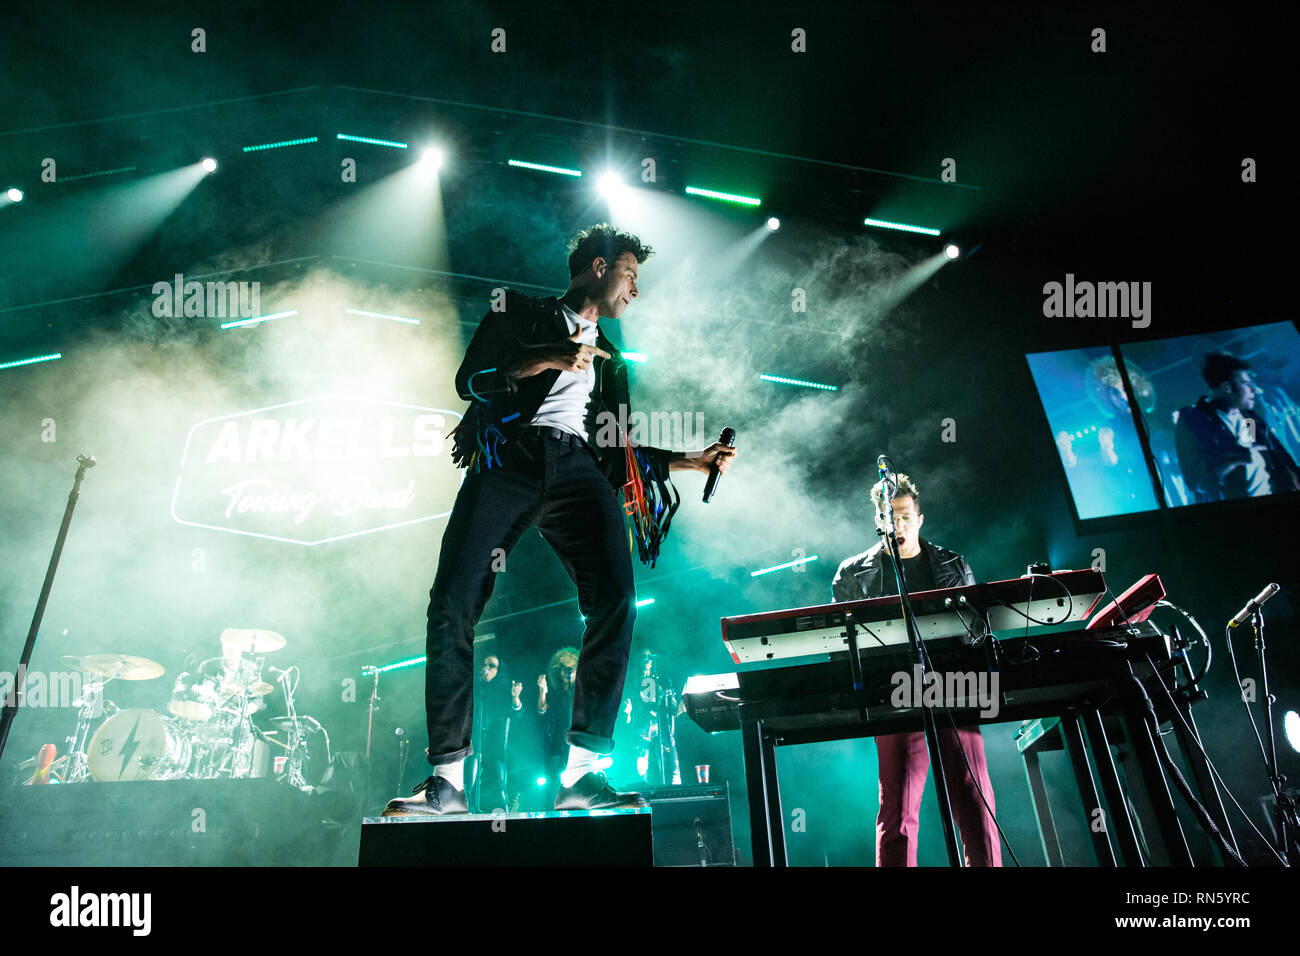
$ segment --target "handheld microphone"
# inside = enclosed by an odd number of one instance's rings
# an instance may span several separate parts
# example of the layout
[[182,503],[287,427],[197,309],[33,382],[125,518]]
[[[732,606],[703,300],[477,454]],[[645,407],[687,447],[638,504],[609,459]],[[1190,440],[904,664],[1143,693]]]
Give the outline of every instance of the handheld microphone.
[[[708,503],[713,495],[721,478],[721,473],[715,461],[710,467],[710,472],[703,493],[703,502]],[[736,432],[732,427],[723,428],[718,443],[731,447],[735,446]]]
[[1228,628],[1236,628],[1246,621],[1268,600],[1280,591],[1280,586],[1275,583],[1270,583],[1244,607],[1237,614],[1228,624]]

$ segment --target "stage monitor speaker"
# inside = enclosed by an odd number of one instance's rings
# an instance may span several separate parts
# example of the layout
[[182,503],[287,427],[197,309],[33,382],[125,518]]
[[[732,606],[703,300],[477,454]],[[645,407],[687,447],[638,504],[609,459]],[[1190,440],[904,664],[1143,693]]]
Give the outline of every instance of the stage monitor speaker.
[[729,797],[729,786],[724,783],[716,785],[675,786],[644,789],[640,791],[652,804],[655,866],[736,866]]

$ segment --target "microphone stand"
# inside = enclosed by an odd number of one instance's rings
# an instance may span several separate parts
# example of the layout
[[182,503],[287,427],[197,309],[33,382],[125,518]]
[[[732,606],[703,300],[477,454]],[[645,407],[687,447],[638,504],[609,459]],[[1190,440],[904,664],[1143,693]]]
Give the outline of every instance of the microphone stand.
[[1273,698],[1270,694],[1266,662],[1266,649],[1264,639],[1264,622],[1261,608],[1256,607],[1250,616],[1255,638],[1255,649],[1259,658],[1263,695],[1266,741],[1265,761],[1271,788],[1274,795],[1274,811],[1280,849],[1291,866],[1300,865],[1300,818],[1293,795],[1285,789],[1286,777],[1280,774],[1277,760],[1272,709]]
[[45,609],[79,494],[79,489],[87,468],[94,467],[96,461],[93,455],[80,455],[77,459],[79,466],[75,474],[73,487],[70,493],[32,621],[21,656],[10,703],[6,703],[0,721],[0,759],[3,753],[12,724],[22,703],[23,685]]
[[[946,779],[933,710],[919,701],[930,762],[933,772],[940,817],[950,866],[962,867],[962,859],[958,850]],[[920,639],[908,593],[906,577],[896,538],[892,508],[887,497],[880,515],[885,528],[877,530],[883,536],[894,567],[901,606],[913,659],[914,673],[920,674],[920,684],[923,688],[926,669]],[[890,490],[887,483],[883,490]]]

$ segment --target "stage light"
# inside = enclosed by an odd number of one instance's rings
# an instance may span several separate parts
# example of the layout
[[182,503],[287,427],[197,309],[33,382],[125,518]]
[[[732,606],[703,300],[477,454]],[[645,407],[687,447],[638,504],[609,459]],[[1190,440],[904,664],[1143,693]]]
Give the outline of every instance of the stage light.
[[686,194],[698,196],[736,204],[751,206],[760,206],[761,202],[760,198],[722,192],[688,185],[685,189]]
[[1286,739],[1293,749],[1300,753],[1300,715],[1295,711],[1287,711],[1283,717],[1283,722],[1284,732]]
[[137,166],[130,166],[72,175],[60,175],[57,181],[60,183],[64,183],[136,171]]
[[612,173],[604,173],[598,181],[598,189],[602,196],[608,199],[613,199],[625,188],[624,185],[617,175]]
[[778,231],[780,227],[780,222],[779,218],[773,216],[766,219],[766,226],[769,231],[774,232]]
[[944,253],[947,259],[952,260],[959,258],[961,251],[959,247],[954,243],[949,242],[944,247]]
[[0,369],[5,369],[56,360],[62,358],[61,353],[54,353],[48,355],[0,363]]
[[444,161],[444,155],[441,149],[430,147],[423,150],[418,165],[421,170],[427,173],[432,173],[438,171],[441,167]]
[[783,384],[817,389],[822,390],[837,391],[839,387],[831,385],[812,382],[765,374],[760,374],[759,379],[779,384]]
[[222,330],[245,327],[284,317],[292,316],[299,314],[296,309],[287,311],[223,323],[220,327]]
[[624,359],[627,361],[642,363],[646,362],[649,358],[645,354],[633,351],[625,351],[621,353]]
[[639,608],[645,606],[655,603],[655,598],[647,598],[645,599],[641,599],[637,601],[635,606]]
[[536,785],[539,787],[544,787],[547,782],[547,778],[544,776],[539,776],[536,780]]
[[887,221],[867,218],[863,220],[865,225],[877,228],[882,228],[917,233],[937,237],[941,234],[938,229]]
[[579,170],[547,165],[512,159],[508,159],[507,163],[509,166],[569,176],[579,178],[584,174]]
[[383,319],[395,322],[414,325],[421,325],[420,320],[412,318],[363,310],[349,308],[345,310],[347,314],[357,315]]
[[390,671],[418,666],[426,662],[426,656],[421,656],[388,664],[374,669],[376,673],[382,673]]
[[24,195],[23,191],[15,187],[11,187],[6,190],[6,197],[11,204],[17,204],[23,201]]
[[818,555],[814,555],[775,566],[750,572],[752,577],[754,577],[813,561],[818,559]]
[[204,171],[208,173],[212,173],[217,169],[218,165],[216,159],[210,158],[204,158],[201,162],[201,166]]
[[400,149],[407,149],[409,144],[393,141],[389,141],[372,138],[340,133],[335,135],[338,140],[340,140]]
[[308,137],[242,147],[244,152],[248,152],[263,151],[314,143],[319,141],[317,136]]

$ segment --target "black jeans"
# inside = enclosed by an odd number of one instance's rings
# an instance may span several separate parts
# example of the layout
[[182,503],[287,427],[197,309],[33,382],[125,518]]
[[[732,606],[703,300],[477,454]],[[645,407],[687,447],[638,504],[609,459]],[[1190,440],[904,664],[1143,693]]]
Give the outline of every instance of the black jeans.
[[529,429],[501,451],[502,466],[467,474],[447,523],[428,611],[426,687],[430,764],[455,762],[470,752],[473,682],[473,631],[508,555],[527,528],[536,525],[577,585],[579,607],[587,622],[576,672],[568,743],[609,754],[627,667],[635,617],[634,579],[624,515],[613,489],[597,467],[593,452],[578,439],[561,440]]

